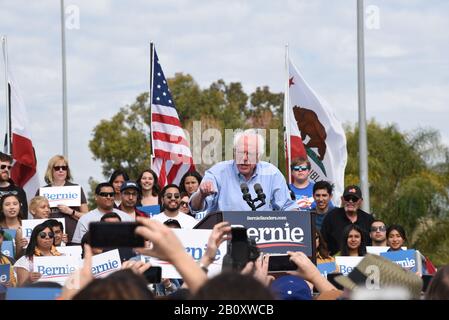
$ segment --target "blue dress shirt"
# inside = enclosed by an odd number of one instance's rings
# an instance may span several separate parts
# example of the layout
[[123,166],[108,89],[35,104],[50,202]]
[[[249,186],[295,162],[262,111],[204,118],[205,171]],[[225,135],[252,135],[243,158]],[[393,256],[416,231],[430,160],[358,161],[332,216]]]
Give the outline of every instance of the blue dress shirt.
[[[299,209],[298,205],[290,198],[290,191],[283,175],[275,166],[267,162],[258,162],[252,177],[248,180],[240,173],[234,160],[229,160],[218,163],[206,171],[202,181],[212,181],[216,193],[206,197],[204,207],[197,211],[190,209],[194,213],[202,211],[212,212],[221,211],[247,211],[252,210],[243,199],[240,184],[245,183],[248,185],[252,200],[257,196],[254,190],[254,185],[258,183],[261,185],[266,196],[266,204],[256,210],[261,211],[279,210],[284,211],[295,210]],[[260,202],[255,203],[256,207]]]

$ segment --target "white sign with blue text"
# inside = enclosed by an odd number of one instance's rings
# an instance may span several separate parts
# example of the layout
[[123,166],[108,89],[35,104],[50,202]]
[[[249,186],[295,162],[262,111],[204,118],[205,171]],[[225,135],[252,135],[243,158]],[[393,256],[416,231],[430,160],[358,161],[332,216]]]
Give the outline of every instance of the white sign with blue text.
[[328,262],[326,263],[319,263],[318,262],[317,267],[323,277],[327,278],[328,273],[329,274],[337,271],[336,263],[334,262]]
[[[174,232],[180,240],[187,253],[192,256],[195,261],[199,261],[207,249],[207,243],[212,230],[202,229],[173,229]],[[142,261],[149,261],[154,266],[160,266],[162,269],[162,278],[180,279],[181,277],[173,265],[167,262],[151,257],[146,257],[142,256]],[[222,268],[223,258],[227,251],[226,240],[220,246],[217,251],[214,262],[208,267],[208,277],[212,277],[220,273]]]
[[[28,219],[26,220],[22,220],[22,223],[23,237],[27,239],[29,243],[32,232],[35,227],[36,226],[50,219]],[[65,222],[65,218],[57,218],[53,219],[56,220],[62,223],[65,231],[66,229]]]
[[65,205],[71,207],[79,207],[81,204],[81,186],[63,186],[61,187],[47,187],[39,189],[39,195],[44,197],[48,199],[51,208],[56,207],[61,204],[61,205]]
[[77,258],[81,259],[82,250],[81,246],[77,245],[78,246],[62,246],[56,247],[57,251],[64,255],[69,256],[73,256]]
[[41,277],[38,281],[56,282],[63,285],[70,274],[80,267],[80,259],[70,256],[34,256],[33,259],[33,271],[41,273]]
[[347,275],[356,267],[363,258],[364,257],[348,256],[336,256],[335,259],[337,264],[339,268],[339,272],[346,276]]
[[96,255],[92,257],[92,273],[95,278],[103,278],[116,271],[121,269],[121,261],[118,249],[113,249],[115,250],[108,251],[101,254]]

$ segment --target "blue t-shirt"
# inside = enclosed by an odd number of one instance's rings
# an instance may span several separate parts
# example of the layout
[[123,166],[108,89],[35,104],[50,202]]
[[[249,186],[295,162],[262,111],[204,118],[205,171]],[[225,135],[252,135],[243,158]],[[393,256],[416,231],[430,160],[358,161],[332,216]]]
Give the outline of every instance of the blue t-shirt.
[[291,190],[293,191],[296,197],[296,202],[301,209],[309,210],[313,208],[314,206],[313,189],[314,183],[310,182],[309,182],[308,186],[304,188],[298,188],[296,187],[292,184],[289,185]]
[[135,207],[139,210],[143,212],[149,216],[151,216],[150,217],[160,213],[161,211],[160,205],[149,205],[147,206],[143,206]]

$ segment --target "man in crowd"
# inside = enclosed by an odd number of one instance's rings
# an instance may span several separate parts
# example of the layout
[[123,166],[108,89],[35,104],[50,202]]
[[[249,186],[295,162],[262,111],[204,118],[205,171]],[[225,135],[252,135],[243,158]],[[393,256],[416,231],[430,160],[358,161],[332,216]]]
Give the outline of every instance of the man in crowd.
[[342,204],[342,208],[335,208],[326,215],[321,228],[321,232],[324,238],[327,243],[330,254],[333,255],[340,251],[340,246],[343,239],[343,231],[345,227],[351,224],[356,224],[362,229],[366,236],[365,239],[369,239],[369,230],[374,218],[369,214],[360,209],[363,200],[361,191],[359,187],[351,184],[350,186],[346,187],[341,198]]
[[98,184],[95,190],[95,197],[97,208],[89,212],[81,217],[78,221],[73,237],[72,242],[79,244],[83,236],[89,229],[89,224],[92,222],[98,222],[104,214],[112,211],[118,214],[123,221],[134,221],[134,219],[128,214],[120,210],[113,208],[114,202],[114,197],[115,193],[112,185],[106,182]]
[[316,213],[315,220],[316,230],[320,231],[324,219],[328,212],[330,212],[334,207],[331,201],[332,197],[333,186],[329,182],[325,181],[317,181],[313,186],[313,197],[316,204],[316,209],[315,207]]
[[387,246],[386,233],[386,226],[384,222],[380,220],[374,220],[371,225],[370,230],[370,235],[369,233],[372,242],[372,246]]
[[198,222],[195,218],[179,211],[181,199],[180,190],[178,186],[174,184],[170,184],[165,186],[162,190],[160,194],[162,201],[164,211],[159,214],[153,216],[152,219],[158,220],[162,223],[168,220],[177,220],[182,228],[187,229],[192,229]]
[[121,203],[119,209],[126,213],[135,220],[136,216],[148,217],[146,214],[136,208],[137,201],[140,196],[141,190],[137,183],[133,181],[125,181],[122,185],[120,189],[121,195]]
[[10,177],[10,171],[11,173],[13,159],[8,155],[0,152],[0,198],[5,195],[9,195],[10,194],[19,196],[19,201],[21,205],[21,219],[28,219],[28,206],[26,194],[23,189],[15,185],[13,181]]
[[309,177],[311,165],[307,158],[300,157],[292,160],[291,168],[291,172],[293,180],[293,183],[290,184],[290,188],[295,195],[297,204],[301,209],[305,209],[309,210],[312,208],[312,204],[314,200],[313,195],[313,189],[314,183],[309,181],[308,177]]
[[[209,212],[222,211],[250,210],[250,205],[242,198],[241,184],[246,183],[249,189],[249,193],[252,199],[256,198],[255,185],[260,184],[266,197],[266,204],[260,207],[260,210],[270,211],[273,210],[297,210],[298,206],[290,197],[290,192],[284,177],[277,167],[269,163],[263,161],[259,161],[264,151],[265,142],[262,136],[257,134],[255,130],[246,130],[235,135],[233,148],[234,156],[234,160],[224,161],[217,164],[207,170],[198,190],[192,196],[190,202],[191,212],[196,213],[200,211],[205,211]],[[262,203],[258,202],[255,206]]]

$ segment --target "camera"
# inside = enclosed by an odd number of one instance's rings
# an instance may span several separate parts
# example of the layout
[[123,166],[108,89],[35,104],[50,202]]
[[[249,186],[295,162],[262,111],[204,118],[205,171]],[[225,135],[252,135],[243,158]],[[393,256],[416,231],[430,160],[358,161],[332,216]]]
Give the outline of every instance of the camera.
[[240,226],[238,227],[232,227],[231,232],[232,238],[230,242],[228,242],[227,251],[226,255],[223,258],[223,270],[227,271],[231,270],[235,271],[239,271],[243,269],[248,262],[254,261],[259,257],[260,253],[254,240],[247,237],[247,231],[245,227]]

